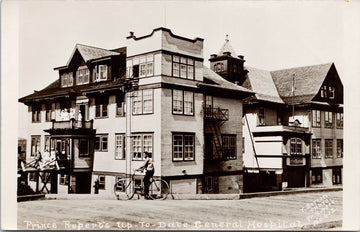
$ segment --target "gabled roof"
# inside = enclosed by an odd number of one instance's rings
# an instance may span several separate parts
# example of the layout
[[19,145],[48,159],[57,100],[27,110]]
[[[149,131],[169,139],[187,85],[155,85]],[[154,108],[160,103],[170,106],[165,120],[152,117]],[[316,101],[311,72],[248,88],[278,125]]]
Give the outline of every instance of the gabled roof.
[[[235,84],[226,80],[222,77],[213,71],[209,68],[204,66],[203,69],[203,73],[204,79],[210,80],[213,84],[212,85],[227,89],[231,90],[244,92],[246,93],[253,94],[253,92],[252,91],[241,86]],[[200,83],[202,84],[200,85],[211,85],[211,84]]]
[[[334,64],[332,63],[328,63],[326,64],[314,65],[287,69],[274,71],[270,72],[273,80],[277,88],[278,92],[281,97],[287,104],[291,104],[293,100],[295,104],[310,102],[317,94],[321,87],[330,69]],[[293,78],[294,80],[294,99],[292,98]]]
[[251,90],[255,92],[255,95],[256,99],[266,101],[284,104],[284,102],[279,95],[279,94],[269,71],[267,71],[251,67],[245,67],[248,71],[246,78],[242,85],[243,87]]
[[76,45],[66,65],[68,67],[76,51],[77,50],[78,50],[85,62],[86,62],[97,59],[113,56],[120,55],[120,53],[118,52],[108,50],[100,48],[84,45],[80,44],[76,44]]
[[218,56],[220,56],[225,55],[222,53],[226,52],[230,52],[231,53],[230,55],[236,58],[237,58],[236,52],[235,51],[231,45],[229,40],[226,37],[225,42],[221,48],[218,54]]

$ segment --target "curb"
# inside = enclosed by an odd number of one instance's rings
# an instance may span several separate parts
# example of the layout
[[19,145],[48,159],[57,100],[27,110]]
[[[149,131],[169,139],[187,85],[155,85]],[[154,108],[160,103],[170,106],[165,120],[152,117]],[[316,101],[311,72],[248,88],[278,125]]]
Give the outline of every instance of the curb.
[[[166,200],[237,200],[253,198],[258,197],[266,197],[273,196],[294,194],[311,193],[326,192],[337,191],[341,191],[344,189],[341,187],[337,187],[335,188],[323,188],[301,189],[284,191],[262,192],[253,193],[231,194],[169,194]],[[105,194],[47,194],[43,197],[47,200],[114,200],[117,198],[113,195]]]
[[34,195],[29,195],[17,196],[17,202],[26,201],[35,200],[44,199],[46,195],[44,194],[32,194]]

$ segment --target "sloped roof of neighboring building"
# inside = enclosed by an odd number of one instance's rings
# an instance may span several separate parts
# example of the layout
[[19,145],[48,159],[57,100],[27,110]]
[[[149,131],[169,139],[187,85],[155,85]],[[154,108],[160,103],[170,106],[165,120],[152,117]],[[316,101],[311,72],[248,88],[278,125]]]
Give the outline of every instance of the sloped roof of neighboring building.
[[259,100],[268,101],[270,102],[281,103],[283,104],[284,102],[279,95],[279,94],[269,71],[267,71],[251,67],[245,67],[248,71],[246,78],[242,85],[243,87],[251,90],[255,92],[255,97]]
[[224,52],[230,52],[231,54],[231,56],[236,57],[237,57],[236,53],[231,44],[230,45],[230,41],[227,39],[226,38],[225,42],[221,48],[218,54],[218,56],[222,56]]
[[19,99],[19,102],[26,102],[36,100],[45,99],[51,97],[55,97],[68,96],[72,94],[80,94],[81,92],[85,92],[94,91],[102,89],[107,89],[111,87],[117,87],[122,85],[125,79],[121,78],[116,79],[118,80],[112,81],[108,81],[93,83],[82,85],[76,85],[69,87],[62,87],[61,88],[59,79],[58,79],[45,88],[39,91],[37,91],[31,94]]
[[[278,92],[282,98],[287,104],[291,104],[293,99],[294,104],[309,102],[315,97],[324,81],[333,63],[328,63],[326,64],[314,65],[287,69],[274,71],[270,72],[273,80],[277,88]],[[295,81],[294,85],[295,87],[294,94],[294,98],[292,98],[293,76]]]
[[88,46],[89,45],[76,44],[76,45],[71,56],[70,57],[67,63],[67,67],[69,65],[76,50],[78,50],[85,62],[92,60],[108,57],[117,55],[121,54],[119,52],[111,51],[109,50],[96,47]]
[[[239,91],[247,93],[253,93],[252,91],[241,86],[239,86],[226,80],[222,77],[207,67],[204,66],[203,71],[204,78],[209,80],[217,85],[218,85],[223,88],[225,88],[231,90]],[[211,84],[207,84],[201,83],[201,85],[209,85]]]

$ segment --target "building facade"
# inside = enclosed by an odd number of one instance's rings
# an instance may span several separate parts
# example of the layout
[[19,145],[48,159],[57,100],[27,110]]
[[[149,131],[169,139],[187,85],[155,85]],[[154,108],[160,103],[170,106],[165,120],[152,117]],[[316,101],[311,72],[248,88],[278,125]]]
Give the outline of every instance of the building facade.
[[281,70],[271,72],[250,67],[244,67],[244,56],[237,56],[228,39],[227,39],[217,55],[211,55],[210,61],[212,69],[227,80],[240,85],[256,93],[244,100],[243,108],[244,174],[244,192],[280,190],[286,187],[302,187],[318,185],[327,186],[342,184],[343,131],[343,87],[339,76],[333,63]]
[[[28,129],[27,160],[33,160],[39,150],[42,154],[49,150],[51,155],[55,156],[59,167],[57,172],[51,172],[47,185],[50,193],[95,193],[94,183],[98,180],[99,194],[112,194],[117,180],[125,178],[144,163],[143,152],[152,152],[155,169],[155,176],[159,176],[168,182],[172,192],[193,194],[204,193],[238,193],[243,191],[242,122],[242,100],[253,94],[251,91],[228,81],[203,65],[203,38],[190,39],[175,35],[169,29],[157,28],[148,35],[137,37],[131,32],[127,39],[126,47],[109,50],[77,44],[66,65],[55,68],[59,73],[59,79],[43,89],[18,100],[28,106]],[[28,177],[33,188],[39,188],[36,184],[39,179],[35,172]],[[140,183],[143,177],[139,174],[136,178]]]

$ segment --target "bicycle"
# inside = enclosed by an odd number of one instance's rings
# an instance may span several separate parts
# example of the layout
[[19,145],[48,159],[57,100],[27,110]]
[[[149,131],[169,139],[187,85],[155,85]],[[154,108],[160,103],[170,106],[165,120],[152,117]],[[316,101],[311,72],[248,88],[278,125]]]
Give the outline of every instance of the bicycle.
[[[134,196],[136,192],[139,200],[139,196],[144,194],[143,193],[144,188],[140,181],[140,184],[136,183],[135,176],[137,170],[134,170],[134,172],[131,176],[130,180],[126,180],[125,178],[118,180],[114,185],[114,193],[117,199],[120,199],[120,195],[122,195],[122,193],[125,193],[127,200],[131,200]],[[165,200],[167,197],[169,193],[169,187],[168,183],[159,177],[152,177],[150,180],[149,193],[149,197],[154,200],[158,199],[159,200]]]

